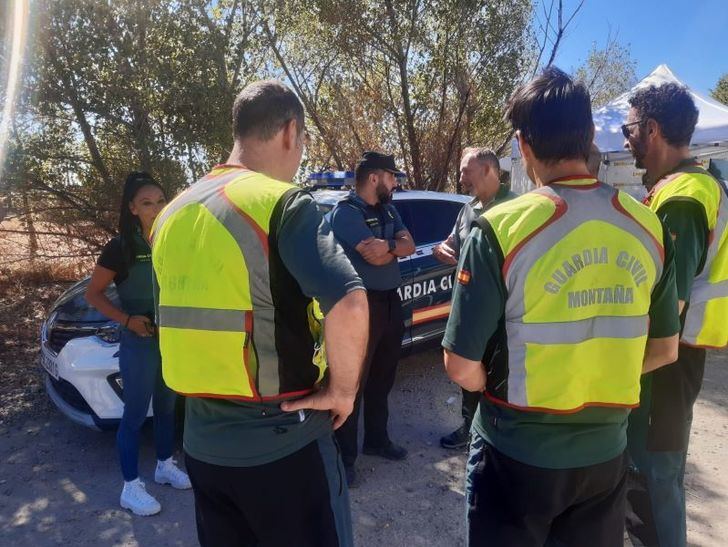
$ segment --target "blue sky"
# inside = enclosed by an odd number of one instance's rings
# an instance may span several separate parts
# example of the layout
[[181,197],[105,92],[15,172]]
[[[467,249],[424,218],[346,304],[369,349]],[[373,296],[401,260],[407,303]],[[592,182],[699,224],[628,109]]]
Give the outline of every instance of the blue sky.
[[[592,43],[596,41],[598,47],[604,47],[611,28],[621,44],[630,46],[631,56],[637,62],[636,71],[639,80],[647,75],[659,64],[666,63],[682,81],[700,93],[707,94],[722,75],[728,73],[728,0],[586,0],[582,9],[571,24],[556,59],[556,65],[567,71],[577,68],[585,60]],[[578,4],[578,0],[564,0],[565,10],[569,12]],[[540,0],[548,5],[550,0]]]

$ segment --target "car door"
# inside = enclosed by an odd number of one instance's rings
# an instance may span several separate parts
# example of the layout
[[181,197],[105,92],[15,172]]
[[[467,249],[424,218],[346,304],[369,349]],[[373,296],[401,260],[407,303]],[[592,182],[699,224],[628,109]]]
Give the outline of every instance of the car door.
[[[400,269],[401,279],[401,283],[398,290],[403,306],[403,314],[405,326],[402,343],[402,350],[408,350],[411,346],[412,341],[411,328],[411,306],[403,299],[403,287],[411,286],[412,282],[412,270],[410,257],[399,257],[398,261]],[[408,230],[412,233],[412,224],[407,203],[402,200],[394,200],[393,203]]]
[[443,333],[450,309],[450,302],[455,266],[442,264],[433,257],[433,248],[449,236],[463,203],[444,199],[432,198],[403,200],[403,208],[406,212],[408,226],[416,243],[416,250],[410,259],[410,283],[399,288],[413,345],[440,337]]

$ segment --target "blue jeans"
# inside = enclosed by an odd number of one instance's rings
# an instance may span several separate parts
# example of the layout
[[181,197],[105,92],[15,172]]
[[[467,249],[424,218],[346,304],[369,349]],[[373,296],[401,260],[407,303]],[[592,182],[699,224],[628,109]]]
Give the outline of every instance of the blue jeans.
[[165,460],[171,457],[173,450],[176,394],[165,385],[162,376],[158,337],[141,337],[124,328],[121,333],[119,359],[119,365],[123,386],[124,410],[117,434],[117,444],[124,481],[130,481],[138,478],[138,458],[140,430],[145,420],[150,401],[153,401],[153,420],[156,452],[158,460]]
[[[632,411],[630,418],[628,433],[628,450],[633,468],[645,482],[646,492],[632,492],[628,494],[633,510],[645,523],[645,529],[639,539],[646,545],[654,545],[659,543],[659,547],[683,547],[687,545],[686,528],[686,515],[684,479],[687,449],[680,451],[655,451],[647,449],[647,433],[649,422],[649,404],[644,404]],[[690,430],[691,419],[688,419],[687,431]],[[640,501],[640,493],[642,498],[648,498]]]

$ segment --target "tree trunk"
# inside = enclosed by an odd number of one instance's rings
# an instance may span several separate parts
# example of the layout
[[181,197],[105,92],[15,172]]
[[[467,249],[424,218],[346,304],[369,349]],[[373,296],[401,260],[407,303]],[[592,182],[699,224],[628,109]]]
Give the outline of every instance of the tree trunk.
[[408,141],[411,159],[412,171],[415,182],[415,187],[422,187],[424,183],[422,176],[421,161],[419,144],[414,123],[414,117],[411,106],[407,76],[406,60],[400,60],[399,66],[401,82],[400,83],[404,110]]
[[[66,96],[73,110],[82,133],[92,161],[92,165],[94,166],[105,183],[111,188],[113,181],[99,150],[90,125],[81,104],[71,77],[64,69],[57,60],[52,62],[63,84]],[[47,53],[54,59],[52,51]]]
[[35,261],[38,250],[38,240],[33,218],[30,202],[26,188],[23,188],[21,192],[22,198],[21,196],[23,211],[23,217],[26,228],[29,241],[29,260]]

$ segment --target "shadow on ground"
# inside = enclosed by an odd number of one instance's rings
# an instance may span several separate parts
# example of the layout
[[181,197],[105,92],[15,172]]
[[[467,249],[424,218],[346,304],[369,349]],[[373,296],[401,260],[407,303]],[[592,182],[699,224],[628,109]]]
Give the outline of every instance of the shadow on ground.
[[[117,507],[121,484],[113,433],[99,433],[72,424],[45,402],[45,394],[36,390],[30,400],[28,417],[0,424],[0,535],[3,545],[176,546],[197,545],[192,492],[181,492],[154,484],[152,478],[154,459],[151,427],[145,427],[140,470],[151,492],[162,502],[163,512],[156,517],[138,518]],[[464,451],[449,451],[439,448],[439,438],[460,424],[460,389],[445,378],[440,351],[433,350],[403,359],[391,399],[391,438],[409,449],[409,458],[403,462],[390,462],[362,455],[357,463],[363,484],[351,493],[355,540],[358,546],[415,546],[452,547],[464,544]],[[697,405],[686,478],[690,543],[694,545],[723,545],[728,532],[725,508],[728,501],[728,479],[725,443],[728,427],[728,352],[711,354],[706,372],[705,387]]]

